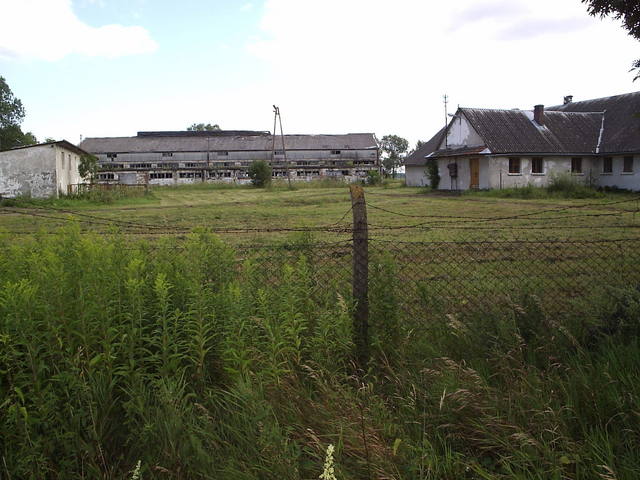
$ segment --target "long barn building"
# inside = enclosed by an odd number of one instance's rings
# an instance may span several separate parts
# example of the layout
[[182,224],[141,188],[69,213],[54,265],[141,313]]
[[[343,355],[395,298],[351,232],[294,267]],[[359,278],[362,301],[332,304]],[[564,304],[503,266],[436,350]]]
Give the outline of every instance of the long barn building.
[[252,162],[263,159],[271,164],[273,178],[286,178],[287,174],[292,180],[308,180],[324,177],[332,177],[352,181],[365,177],[369,171],[380,169],[379,150],[374,133],[356,133],[337,135],[284,135],[284,149],[281,136],[273,137],[269,132],[251,131],[219,131],[182,131],[140,132],[134,137],[87,138],[80,144],[81,148],[98,157],[100,167],[99,180],[106,183],[165,185],[216,181],[244,183],[249,181],[248,169]]

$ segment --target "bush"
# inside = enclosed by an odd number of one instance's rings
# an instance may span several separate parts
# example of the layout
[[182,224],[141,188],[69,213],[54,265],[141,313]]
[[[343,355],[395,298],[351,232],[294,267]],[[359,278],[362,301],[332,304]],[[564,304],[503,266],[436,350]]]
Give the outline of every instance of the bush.
[[382,178],[379,172],[374,170],[367,172],[367,175],[365,180],[365,184],[368,185],[374,186],[375,185],[380,185],[382,182]]
[[425,172],[428,178],[429,178],[430,186],[433,190],[437,190],[439,188],[439,184],[441,179],[439,174],[438,163],[436,159],[429,159],[427,163]]
[[249,166],[248,174],[250,178],[253,185],[257,187],[264,187],[268,186],[271,182],[272,169],[269,164],[265,161],[259,160],[260,161],[255,161]]

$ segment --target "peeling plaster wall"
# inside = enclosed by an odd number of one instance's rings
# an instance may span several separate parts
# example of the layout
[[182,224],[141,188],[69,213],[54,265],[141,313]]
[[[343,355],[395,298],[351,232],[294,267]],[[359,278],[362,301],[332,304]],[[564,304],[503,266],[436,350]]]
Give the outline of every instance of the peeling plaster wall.
[[[464,116],[459,113],[450,121],[449,128],[447,135],[447,141],[446,146],[449,148],[457,148],[466,146],[470,147],[483,146],[484,142]],[[439,146],[440,149],[444,149],[445,145],[444,140]]]
[[58,192],[62,194],[68,194],[68,186],[71,185],[83,183],[83,180],[80,176],[78,168],[80,161],[80,156],[76,153],[66,149],[58,145],[54,145],[56,165],[57,179],[56,187]]
[[623,156],[612,156],[612,173],[602,173],[603,165],[603,158],[598,158],[593,160],[593,170],[596,174],[598,178],[597,183],[598,186],[605,186],[622,188],[636,191],[640,191],[640,155],[629,155],[634,157],[632,172],[623,172]]
[[50,145],[27,148],[0,152],[0,194],[4,197],[13,197],[23,195],[38,198],[53,196],[57,194],[56,175],[56,149]]
[[503,156],[492,156],[483,160],[489,164],[490,175],[488,188],[505,188],[524,187],[530,184],[535,186],[542,187],[548,185],[553,177],[559,175],[569,175],[577,181],[587,183],[591,182],[596,184],[598,175],[594,166],[594,159],[590,157],[582,157],[582,174],[571,174],[571,157],[563,156],[549,156],[543,157],[543,174],[535,174],[531,172],[532,168],[532,157],[519,156],[521,164],[521,174],[509,174],[509,157]]

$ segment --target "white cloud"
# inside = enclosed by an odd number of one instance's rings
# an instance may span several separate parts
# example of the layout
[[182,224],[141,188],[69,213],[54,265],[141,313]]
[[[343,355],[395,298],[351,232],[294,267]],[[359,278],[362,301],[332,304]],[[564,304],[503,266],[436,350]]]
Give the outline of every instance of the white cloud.
[[253,3],[245,3],[240,9],[241,11],[246,12],[252,10],[254,6]]
[[371,131],[404,135],[413,140],[430,138],[443,122],[442,94],[448,93],[454,108],[456,104],[481,107],[528,108],[537,103],[561,103],[563,95],[574,94],[576,100],[633,91],[629,66],[637,56],[638,45],[616,22],[589,17],[581,2],[531,1],[522,0],[498,1],[460,0],[454,3],[417,0],[307,0],[266,0],[261,26],[260,38],[249,41],[246,49],[269,66],[269,78],[248,95],[261,91],[281,106],[289,125],[294,124],[297,131],[323,132]]
[[2,8],[3,14],[2,28],[0,28],[0,58],[32,58],[50,61],[56,61],[74,53],[88,56],[115,57],[154,52],[158,47],[147,30],[139,26],[106,25],[99,27],[92,27],[82,22],[72,10],[71,0],[9,0],[3,2]]

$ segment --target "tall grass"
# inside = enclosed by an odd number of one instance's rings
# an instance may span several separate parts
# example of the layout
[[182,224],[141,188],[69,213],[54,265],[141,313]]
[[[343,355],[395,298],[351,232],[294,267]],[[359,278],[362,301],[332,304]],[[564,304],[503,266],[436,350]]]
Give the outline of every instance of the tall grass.
[[22,240],[0,238],[0,468],[5,478],[129,478],[138,465],[140,478],[263,479],[319,478],[328,445],[335,445],[335,478],[501,479],[516,478],[633,479],[640,470],[640,393],[639,374],[640,294],[637,289],[602,289],[603,297],[578,300],[563,316],[549,314],[539,298],[520,294],[496,303],[493,314],[442,315],[426,306],[420,319],[402,313],[402,286],[395,280],[395,265],[390,258],[374,259],[371,274],[372,367],[365,377],[354,376],[350,298],[346,291],[316,288],[313,265],[301,254],[295,260],[265,269],[256,259],[245,258],[205,231],[194,233],[183,244],[168,240],[156,244],[134,243],[117,234],[110,237],[84,236],[72,226],[56,235]]
[[542,199],[543,198],[569,198],[573,199],[590,198],[597,198],[606,196],[603,192],[575,177],[568,174],[550,175],[548,186],[536,186],[532,184],[528,184],[524,186],[499,189],[495,189],[484,191],[472,191],[464,192],[467,194],[479,195],[503,198]]

